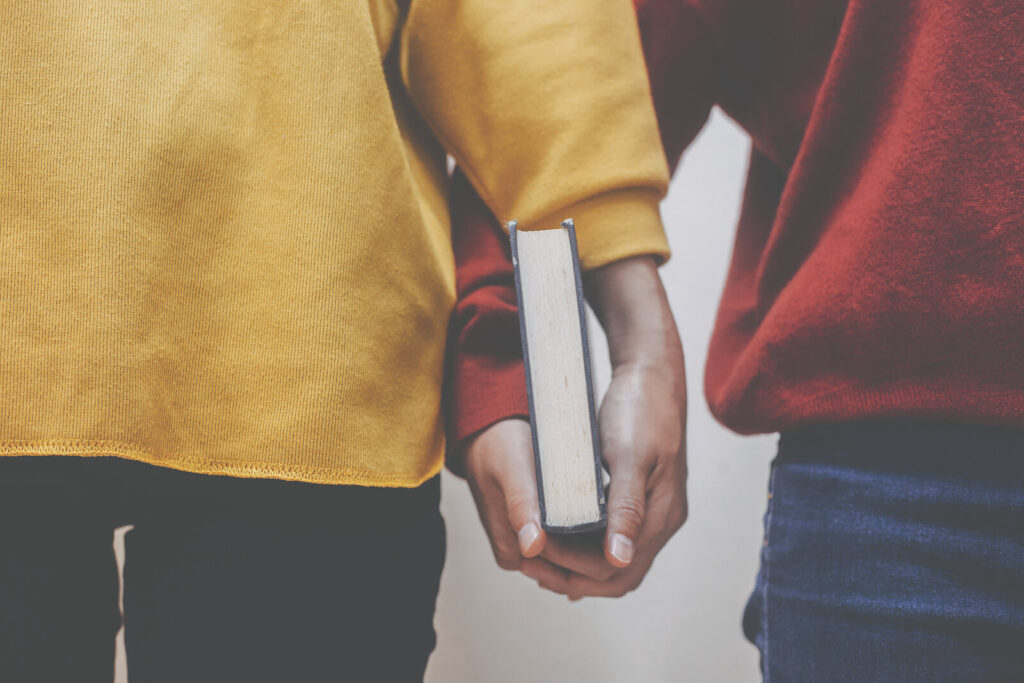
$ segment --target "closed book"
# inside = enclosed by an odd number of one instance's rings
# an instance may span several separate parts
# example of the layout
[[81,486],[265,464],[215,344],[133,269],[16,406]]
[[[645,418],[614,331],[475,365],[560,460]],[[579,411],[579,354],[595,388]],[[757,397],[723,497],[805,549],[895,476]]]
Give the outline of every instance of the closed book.
[[602,475],[602,461],[596,415],[584,300],[574,224],[570,218],[555,229],[519,230],[515,220],[508,224],[518,303],[542,525],[546,531],[566,533],[582,532],[605,526],[606,504]]

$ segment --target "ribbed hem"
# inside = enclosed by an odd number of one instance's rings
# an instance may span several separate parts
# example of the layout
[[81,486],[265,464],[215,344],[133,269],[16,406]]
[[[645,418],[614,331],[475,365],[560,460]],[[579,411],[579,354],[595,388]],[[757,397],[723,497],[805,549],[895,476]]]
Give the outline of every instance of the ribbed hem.
[[341,468],[321,467],[262,462],[243,463],[186,455],[157,455],[135,445],[118,441],[56,439],[39,441],[0,441],[0,456],[47,456],[116,457],[198,474],[223,475],[244,478],[276,479],[321,484],[395,488],[416,488],[437,474],[444,464],[441,457],[432,458],[430,466],[423,474],[409,473],[387,473],[345,470]]
[[524,229],[557,227],[566,218],[573,218],[575,223],[581,266],[584,270],[590,270],[624,258],[645,255],[654,256],[660,266],[670,258],[670,251],[660,216],[659,203],[662,193],[648,188],[629,188],[605,193],[564,208],[529,225]]
[[975,424],[1019,429],[1024,428],[1024,390],[990,386],[981,378],[971,381],[960,378],[937,377],[933,379],[899,380],[889,385],[865,387],[858,382],[838,385],[825,391],[803,391],[801,385],[768,384],[755,396],[744,396],[744,402],[711,401],[712,393],[708,387],[708,403],[714,417],[726,427],[741,434],[756,434],[788,431],[823,424],[836,424],[868,420],[895,419],[939,420],[955,423]]

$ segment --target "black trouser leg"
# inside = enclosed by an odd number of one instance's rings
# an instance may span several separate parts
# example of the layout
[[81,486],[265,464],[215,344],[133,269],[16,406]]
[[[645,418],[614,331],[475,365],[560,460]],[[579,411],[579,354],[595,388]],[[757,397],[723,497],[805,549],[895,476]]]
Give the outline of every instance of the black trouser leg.
[[114,524],[109,514],[108,497],[93,477],[82,475],[91,465],[77,459],[0,457],[0,682],[13,683],[42,681],[111,682],[113,677],[115,635],[121,624],[117,601],[118,579],[112,544]]
[[125,603],[128,667],[131,683],[257,681],[420,681],[434,643],[433,614],[444,550],[444,531],[438,508],[437,479],[416,490],[376,489],[164,473],[135,489],[143,494],[134,528],[126,537]]

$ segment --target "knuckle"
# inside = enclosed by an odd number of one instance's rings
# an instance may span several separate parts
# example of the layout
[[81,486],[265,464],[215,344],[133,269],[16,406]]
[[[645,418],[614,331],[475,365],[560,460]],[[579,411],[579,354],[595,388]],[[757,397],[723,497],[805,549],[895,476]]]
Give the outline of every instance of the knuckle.
[[636,576],[625,579],[618,587],[619,593],[618,597],[622,597],[638,589],[642,582],[644,576]]
[[673,518],[670,522],[668,529],[670,536],[678,532],[683,526],[686,520],[682,518]]
[[529,519],[533,511],[533,507],[532,500],[526,495],[521,493],[519,494],[508,494],[506,501],[509,514],[511,519],[516,520],[524,520]]
[[609,597],[619,598],[626,596],[630,591],[629,585],[625,583],[619,583],[612,588],[609,593]]
[[644,500],[633,496],[624,496],[616,499],[613,508],[613,512],[620,523],[632,525],[638,525],[642,522],[644,514]]
[[671,506],[669,520],[673,531],[678,531],[685,523],[688,516],[688,512],[686,503],[682,501],[677,501]]
[[511,571],[519,568],[520,564],[520,558],[518,550],[512,550],[508,548],[497,545],[494,549],[494,555],[496,562],[500,568]]
[[516,560],[503,555],[500,555],[496,557],[497,564],[500,568],[507,571],[513,571],[518,569],[519,564]]
[[625,575],[618,580],[610,584],[606,595],[609,597],[620,598],[638,589],[643,581],[646,572],[633,574]]

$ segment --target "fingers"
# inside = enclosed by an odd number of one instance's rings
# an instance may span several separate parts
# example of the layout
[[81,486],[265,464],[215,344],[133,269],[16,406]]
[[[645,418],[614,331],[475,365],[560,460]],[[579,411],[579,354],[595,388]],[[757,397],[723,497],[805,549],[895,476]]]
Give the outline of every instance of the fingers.
[[570,572],[542,558],[527,558],[522,561],[520,570],[523,574],[537,582],[540,587],[559,594],[568,595]]
[[568,596],[572,600],[578,600],[584,597],[596,597],[619,598],[638,588],[646,575],[650,565],[650,561],[637,559],[628,569],[621,570],[610,579],[602,581],[578,574],[570,574],[564,584],[559,584],[560,590],[554,591]]
[[509,519],[512,524],[512,528],[516,529],[516,540],[519,545],[519,554],[525,557],[536,557],[541,554],[547,542],[547,535],[541,527],[541,514],[535,501],[531,503],[521,498],[522,494],[516,494],[510,498],[506,498]]
[[568,570],[541,557],[522,560],[520,568],[521,573],[537,582],[540,587],[549,591],[566,596],[575,601],[585,597],[607,597],[612,598],[621,597],[639,587],[650,566],[651,561],[645,558],[636,560],[629,568],[622,570],[612,569],[615,573],[604,579],[596,578]]
[[608,504],[608,522],[605,545],[605,555],[608,562],[616,567],[626,567],[632,562],[636,554],[637,541],[644,522],[647,477],[647,473],[639,470],[629,459],[618,465],[611,463],[611,479]]
[[541,588],[568,597],[574,601],[587,597],[621,597],[635,589],[640,585],[649,567],[638,561],[627,570],[622,570],[607,580],[596,579],[569,571],[542,558],[523,559],[520,570],[523,574],[537,582]]
[[466,457],[466,474],[498,565],[507,570],[520,570],[543,588],[576,599],[587,596],[617,597],[637,588],[661,548],[685,518],[685,460],[657,456],[661,450],[632,437],[637,430],[612,430],[617,438],[602,438],[612,476],[608,505],[608,527],[605,536],[547,536],[541,526],[529,424],[516,419],[496,424],[481,434],[469,447]]
[[609,579],[619,570],[608,562],[603,553],[602,544],[603,538],[589,538],[549,536],[542,556],[551,562],[572,572],[580,574],[600,581]]
[[625,568],[612,567],[600,554],[577,543],[566,544],[561,537],[550,537],[542,557],[558,565],[571,569],[562,581],[549,577],[540,585],[575,600],[585,597],[620,597],[634,590],[640,585],[660,551],[686,519],[685,481],[675,474],[659,470],[652,475],[650,492],[646,503],[643,523],[636,541],[636,553],[632,562]]

